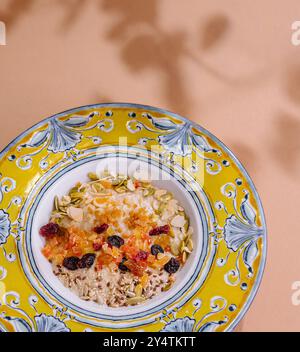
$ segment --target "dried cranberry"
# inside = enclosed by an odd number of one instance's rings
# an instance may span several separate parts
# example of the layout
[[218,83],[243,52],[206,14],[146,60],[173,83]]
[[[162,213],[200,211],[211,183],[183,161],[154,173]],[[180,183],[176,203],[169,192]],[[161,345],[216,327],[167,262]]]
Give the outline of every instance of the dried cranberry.
[[124,240],[119,236],[115,235],[111,236],[110,235],[107,239],[107,243],[112,246],[119,248],[120,247],[124,244]]
[[94,228],[94,232],[98,233],[96,234],[101,234],[107,230],[109,226],[108,224],[104,223],[99,226],[97,226]]
[[155,244],[151,246],[151,254],[156,256],[159,253],[164,253],[164,252],[163,248],[159,245],[157,244]]
[[41,227],[39,232],[41,236],[46,237],[44,238],[49,238],[54,237],[54,236],[59,234],[60,232],[60,228],[58,224],[54,223],[49,223]]
[[168,234],[170,231],[170,226],[168,225],[164,225],[162,226],[161,226],[154,228],[149,232],[149,236],[154,236],[162,234]]
[[135,255],[134,259],[138,261],[146,261],[148,257],[148,253],[142,250],[141,250]]
[[97,251],[101,250],[102,246],[102,244],[98,242],[94,242],[93,244],[93,248],[96,252]]
[[72,256],[70,257],[66,257],[63,261],[63,266],[69,270],[73,270],[71,271],[78,269],[78,264],[80,260],[78,257]]
[[164,267],[165,271],[169,273],[169,274],[173,274],[173,273],[177,272],[180,266],[180,264],[178,260],[173,257],[164,265]]
[[89,254],[85,254],[79,261],[78,264],[78,268],[90,268],[94,263],[96,255],[93,253],[87,253]]

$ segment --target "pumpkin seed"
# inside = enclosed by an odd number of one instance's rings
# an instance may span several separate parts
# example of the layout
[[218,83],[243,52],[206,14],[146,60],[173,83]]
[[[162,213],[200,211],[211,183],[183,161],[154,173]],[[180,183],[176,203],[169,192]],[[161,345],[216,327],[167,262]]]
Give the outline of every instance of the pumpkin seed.
[[167,194],[162,195],[160,198],[161,201],[165,202],[170,201],[173,197],[171,193],[167,193]]
[[172,228],[170,228],[169,236],[173,238],[175,238],[175,236],[174,232]]
[[185,246],[185,242],[183,240],[180,244],[179,248],[179,252],[182,253],[184,250]]
[[55,196],[54,201],[54,208],[55,210],[59,210],[59,200],[58,196]]
[[144,302],[145,300],[145,298],[143,297],[132,297],[134,298],[129,298],[127,301],[128,304],[131,305],[132,305]]
[[189,241],[186,241],[187,248],[191,251],[193,250],[193,243],[191,239],[187,240]]
[[138,284],[135,288],[135,292],[136,296],[140,297],[142,295],[142,291],[143,289],[141,284]]
[[172,283],[168,283],[165,287],[163,287],[162,291],[164,291],[164,292],[169,290],[172,286]]
[[184,226],[183,227],[186,233],[187,231],[188,233],[189,225],[189,219],[184,213],[185,221],[186,219]]
[[171,251],[173,255],[177,256],[179,253],[178,246],[173,242],[170,247],[171,247]]
[[125,188],[127,187],[121,186],[120,187],[116,187],[115,190],[117,193],[125,193],[127,189]]
[[90,172],[89,171],[88,176],[90,179],[90,180],[95,181],[99,180],[99,178],[96,173],[92,172]]
[[141,187],[144,188],[150,188],[151,187],[151,183],[147,182],[141,182]]
[[146,197],[154,194],[155,190],[152,188],[146,188],[143,192],[143,196]]
[[73,187],[69,192],[69,196],[72,196],[72,193],[77,192],[78,192],[78,187]]
[[118,178],[117,179],[113,179],[111,182],[113,186],[119,186],[123,185],[123,184],[125,180],[126,179],[122,179]]

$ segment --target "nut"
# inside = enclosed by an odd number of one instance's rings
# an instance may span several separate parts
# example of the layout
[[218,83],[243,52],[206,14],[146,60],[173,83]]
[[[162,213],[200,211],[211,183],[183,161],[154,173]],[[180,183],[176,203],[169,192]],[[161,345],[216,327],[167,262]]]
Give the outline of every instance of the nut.
[[67,209],[67,213],[70,218],[77,222],[82,222],[83,220],[83,210],[81,208],[77,208],[72,206]]
[[186,221],[184,217],[185,216],[180,215],[176,215],[171,221],[171,225],[175,227],[183,227],[185,225]]

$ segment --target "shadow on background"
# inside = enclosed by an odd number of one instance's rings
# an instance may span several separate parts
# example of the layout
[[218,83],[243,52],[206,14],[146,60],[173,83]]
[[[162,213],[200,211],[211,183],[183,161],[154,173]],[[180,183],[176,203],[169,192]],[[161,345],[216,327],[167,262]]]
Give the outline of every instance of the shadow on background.
[[[119,50],[120,58],[134,75],[140,75],[146,71],[152,72],[161,82],[161,87],[157,93],[163,96],[167,108],[186,115],[193,110],[193,103],[190,97],[189,90],[185,83],[185,60],[190,59],[198,66],[199,78],[201,80],[201,69],[221,80],[227,80],[223,73],[216,72],[213,68],[203,61],[196,49],[188,47],[187,40],[191,34],[184,31],[164,31],[159,23],[160,0],[154,0],[141,1],[137,0],[95,0],[91,5],[96,5],[95,10],[113,16],[115,21],[107,31],[106,36]],[[207,21],[201,24],[201,32],[195,35],[200,36],[200,46],[202,52],[218,45],[225,37],[230,27],[229,19],[221,14],[216,14],[207,19]],[[45,1],[42,5],[61,6],[64,14],[61,26],[64,31],[70,30],[73,24],[78,20],[85,9],[91,2],[84,0],[53,0]],[[5,8],[0,11],[0,17],[7,25],[9,30],[14,27],[19,19],[37,4],[41,5],[40,0],[7,0]]]
[[8,30],[12,29],[13,27],[23,15],[27,12],[31,10],[36,0],[10,0],[6,2],[8,3],[7,4],[4,9],[5,10],[0,10],[0,20],[5,22],[6,25]]
[[275,128],[275,132],[273,141],[271,145],[271,151],[274,159],[277,161],[278,165],[290,175],[293,176],[299,176],[300,170],[300,120],[296,117],[289,114],[280,114],[274,121],[273,128]]

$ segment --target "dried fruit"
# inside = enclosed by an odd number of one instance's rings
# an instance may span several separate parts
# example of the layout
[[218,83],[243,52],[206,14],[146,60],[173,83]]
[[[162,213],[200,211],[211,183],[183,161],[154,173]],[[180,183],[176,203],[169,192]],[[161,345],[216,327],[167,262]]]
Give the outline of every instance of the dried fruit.
[[131,270],[124,264],[127,260],[127,258],[125,257],[123,257],[122,260],[118,265],[119,270],[124,271],[122,272],[127,272]]
[[169,274],[173,274],[173,273],[177,272],[180,266],[180,264],[178,260],[176,258],[172,257],[164,266],[165,271],[169,273]]
[[96,252],[97,251],[101,250],[102,246],[102,243],[95,241],[93,244],[93,248]]
[[105,223],[104,223],[99,226],[97,226],[94,228],[94,232],[98,233],[96,234],[101,234],[105,232],[108,229],[109,225]]
[[141,250],[136,254],[136,255],[134,259],[137,261],[146,261],[148,257],[149,253],[148,255],[148,252]]
[[124,272],[127,272],[131,270],[125,265],[125,264],[121,262],[121,264],[120,262],[118,266],[119,270],[120,270]]
[[162,234],[168,234],[170,231],[170,226],[168,225],[164,225],[162,226],[161,226],[154,228],[149,232],[149,236],[154,236]]
[[132,273],[132,274],[137,276],[142,277],[147,266],[147,265],[145,262],[141,261],[137,262],[132,260],[128,260],[127,262],[126,260],[126,266],[129,268]]
[[46,238],[51,238],[55,236],[60,234],[60,228],[58,224],[54,223],[51,222],[41,227],[39,232],[41,236],[45,237]]
[[63,266],[69,270],[75,271],[74,270],[78,269],[78,264],[80,260],[78,257],[72,256],[70,257],[64,258],[63,262]]
[[152,255],[157,255],[159,253],[164,253],[164,252],[163,248],[159,245],[157,244],[155,244],[151,246],[151,251]]
[[119,236],[115,235],[113,236],[109,236],[107,239],[107,243],[112,246],[119,248],[124,244],[124,240]]
[[78,268],[90,268],[94,263],[96,256],[94,253],[87,253],[79,260],[78,264]]

